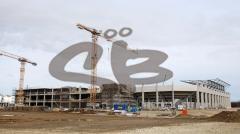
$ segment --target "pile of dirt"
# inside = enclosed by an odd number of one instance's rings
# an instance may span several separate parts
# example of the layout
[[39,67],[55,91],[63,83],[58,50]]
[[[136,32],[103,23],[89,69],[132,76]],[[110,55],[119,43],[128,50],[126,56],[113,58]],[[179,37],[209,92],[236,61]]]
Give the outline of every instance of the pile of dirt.
[[211,117],[210,116],[210,120],[214,121],[229,122],[240,122],[240,111],[223,111],[219,113]]

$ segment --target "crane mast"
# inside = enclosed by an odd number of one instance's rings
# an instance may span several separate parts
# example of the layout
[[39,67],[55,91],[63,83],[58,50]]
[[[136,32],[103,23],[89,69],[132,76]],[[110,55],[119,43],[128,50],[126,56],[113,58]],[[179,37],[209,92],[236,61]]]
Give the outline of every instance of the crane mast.
[[97,75],[96,62],[97,64],[97,50],[96,45],[98,37],[97,35],[93,34],[92,36],[92,40],[93,44],[92,48],[91,59],[92,57],[91,64],[92,68],[91,75],[91,83],[90,98],[91,104],[93,107],[93,109],[95,109],[96,97],[96,91],[97,93],[96,89]]
[[20,62],[20,76],[18,90],[16,92],[16,104],[19,105],[23,105],[24,97],[24,91],[23,93],[24,84],[25,68],[26,63],[33,64],[31,65],[35,66],[38,64],[36,63],[31,61],[23,57],[13,54],[6,52],[2,50],[0,50],[0,56],[3,56],[17,60]]
[[95,109],[96,103],[96,95],[97,91],[96,90],[97,74],[97,70],[96,66],[97,62],[97,41],[99,36],[101,36],[101,31],[99,31],[95,29],[87,27],[81,24],[77,24],[77,26],[80,30],[81,29],[85,30],[91,33],[92,35],[92,40],[93,46],[92,44],[91,60],[91,79],[90,96],[90,103],[93,109]]

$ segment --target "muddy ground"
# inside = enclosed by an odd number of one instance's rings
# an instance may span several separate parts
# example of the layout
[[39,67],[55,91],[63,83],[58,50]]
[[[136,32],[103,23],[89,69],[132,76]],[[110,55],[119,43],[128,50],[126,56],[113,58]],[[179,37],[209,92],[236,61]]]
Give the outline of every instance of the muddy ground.
[[[173,127],[171,130],[174,130],[174,126],[184,126],[188,125],[212,123],[217,127],[216,122],[222,123],[225,122],[218,118],[204,117],[204,118],[188,116],[189,117],[165,118],[158,118],[136,117],[129,117],[110,115],[98,115],[90,114],[68,113],[61,113],[57,112],[55,113],[33,112],[0,112],[0,133],[23,133],[27,134],[45,133],[103,133],[137,133],[141,130],[142,132],[150,130],[149,134],[150,133],[158,133],[158,127],[162,127],[161,130]],[[240,122],[229,123],[228,119],[229,130],[231,124],[239,126],[234,130],[240,133]],[[177,132],[180,130],[176,128]],[[156,130],[156,131],[152,132],[150,131]],[[225,127],[226,125],[221,124]],[[170,132],[169,130],[165,133]],[[189,128],[194,129],[193,127]]]

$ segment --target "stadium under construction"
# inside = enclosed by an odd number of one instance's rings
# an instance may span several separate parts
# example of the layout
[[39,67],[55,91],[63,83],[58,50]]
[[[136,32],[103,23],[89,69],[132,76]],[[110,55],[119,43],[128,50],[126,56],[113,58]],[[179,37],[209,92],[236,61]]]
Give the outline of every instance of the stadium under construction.
[[[181,81],[185,84],[181,85],[145,85],[134,88],[131,88],[125,85],[111,84],[106,84],[101,87],[97,89],[96,102],[96,108],[103,109],[111,109],[113,106],[113,104],[119,104],[136,105],[145,109],[163,109],[182,106],[182,107],[190,109],[204,109],[229,108],[231,107],[230,98],[230,93],[226,92],[226,88],[231,85],[219,79],[213,79],[211,80],[189,80]],[[88,88],[76,87],[64,87],[60,88],[32,88],[24,89],[24,106],[39,106],[48,107],[49,109],[58,108],[78,109],[85,108],[89,107],[90,97],[90,91]],[[16,95],[18,94],[18,90],[16,90]]]

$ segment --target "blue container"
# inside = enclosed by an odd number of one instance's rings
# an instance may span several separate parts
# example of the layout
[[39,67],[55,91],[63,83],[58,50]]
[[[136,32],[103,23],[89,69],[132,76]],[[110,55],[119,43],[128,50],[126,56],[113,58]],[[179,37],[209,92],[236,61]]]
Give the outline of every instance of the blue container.
[[122,105],[122,110],[128,111],[127,110],[127,105],[125,104]]
[[118,104],[114,104],[114,110],[118,110]]
[[137,109],[136,106],[132,106],[131,108],[131,112],[135,113],[136,111],[137,113]]

